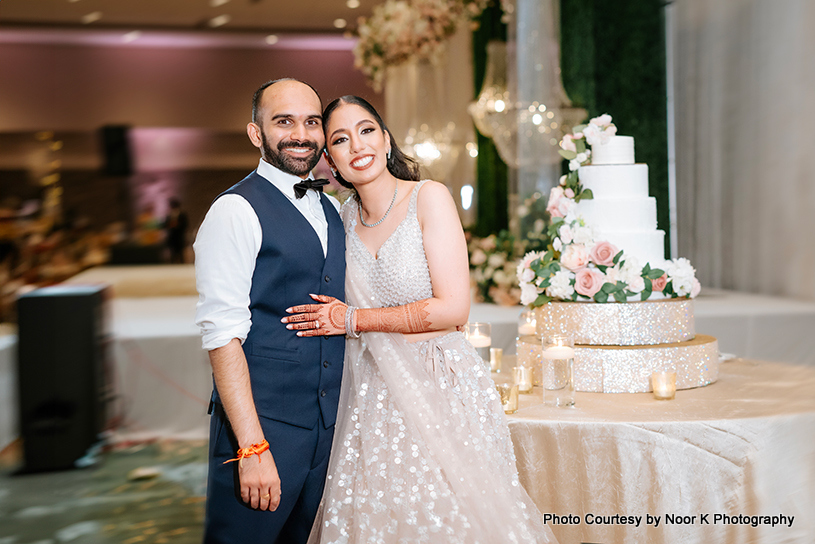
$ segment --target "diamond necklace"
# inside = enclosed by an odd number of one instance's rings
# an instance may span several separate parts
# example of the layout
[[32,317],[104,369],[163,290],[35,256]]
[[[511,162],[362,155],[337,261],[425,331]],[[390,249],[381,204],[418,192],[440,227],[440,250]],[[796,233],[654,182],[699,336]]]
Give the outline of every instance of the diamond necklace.
[[389,214],[392,209],[398,194],[398,179],[397,181],[392,200],[387,210],[381,219],[371,224],[366,223],[362,215],[361,201],[359,199],[358,202],[359,217],[363,226],[371,228],[376,226],[383,222]]

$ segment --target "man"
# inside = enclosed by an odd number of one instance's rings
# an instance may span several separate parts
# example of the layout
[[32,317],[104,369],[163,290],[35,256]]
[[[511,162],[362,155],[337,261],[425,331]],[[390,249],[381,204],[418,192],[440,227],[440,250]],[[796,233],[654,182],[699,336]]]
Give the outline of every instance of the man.
[[305,542],[321,500],[338,403],[344,351],[344,336],[302,338],[280,321],[289,307],[311,301],[309,294],[321,294],[344,299],[344,230],[337,211],[340,203],[322,193],[320,183],[309,178],[324,146],[319,95],[309,85],[289,78],[266,83],[254,94],[252,122],[247,125],[248,136],[263,156],[256,171],[217,198],[200,227],[195,244],[197,287],[200,295],[196,318],[212,365],[215,387],[212,395],[205,543]]

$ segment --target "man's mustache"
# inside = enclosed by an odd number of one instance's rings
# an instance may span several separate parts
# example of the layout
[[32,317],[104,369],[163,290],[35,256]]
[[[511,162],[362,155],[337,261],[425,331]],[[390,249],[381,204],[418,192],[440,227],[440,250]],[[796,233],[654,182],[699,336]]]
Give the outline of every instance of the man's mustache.
[[315,150],[319,150],[317,143],[312,141],[308,141],[298,142],[289,140],[291,141],[282,141],[278,143],[278,151],[281,151],[286,148],[307,148]]

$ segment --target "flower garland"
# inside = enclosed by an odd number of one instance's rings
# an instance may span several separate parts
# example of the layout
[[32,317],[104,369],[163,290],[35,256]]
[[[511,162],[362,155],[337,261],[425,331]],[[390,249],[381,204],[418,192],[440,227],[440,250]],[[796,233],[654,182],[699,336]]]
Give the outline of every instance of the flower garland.
[[591,120],[589,124],[574,127],[574,134],[565,136],[560,143],[560,153],[569,163],[570,172],[560,178],[560,185],[551,190],[547,209],[551,218],[549,233],[553,243],[547,250],[527,253],[518,265],[516,272],[521,289],[521,303],[533,307],[541,306],[552,300],[567,301],[621,302],[665,298],[696,297],[701,286],[695,276],[695,270],[687,259],[681,258],[660,263],[661,268],[652,267],[651,263],[644,264],[607,241],[599,240],[595,229],[576,213],[576,204],[582,200],[594,198],[590,190],[583,189],[579,182],[578,169],[591,162],[591,152],[586,145],[601,145],[617,132],[611,121],[611,117],[605,114]]
[[381,91],[386,67],[399,65],[412,59],[437,61],[442,53],[444,42],[456,31],[460,24],[471,23],[483,10],[491,0],[387,0],[382,4],[374,7],[372,16],[360,19],[358,30],[359,40],[354,49],[355,66],[362,71],[376,90]]

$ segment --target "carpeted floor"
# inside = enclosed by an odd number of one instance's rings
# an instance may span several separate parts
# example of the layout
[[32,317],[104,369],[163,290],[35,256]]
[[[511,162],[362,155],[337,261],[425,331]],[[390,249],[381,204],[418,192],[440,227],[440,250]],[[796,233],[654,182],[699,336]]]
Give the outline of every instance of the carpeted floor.
[[19,441],[0,453],[0,544],[56,544],[67,542],[94,544],[125,544],[148,543],[198,544],[202,541],[206,471],[206,444],[199,442],[168,441],[118,447],[100,455],[98,464],[90,468],[35,474],[15,474],[21,463],[21,449]]

